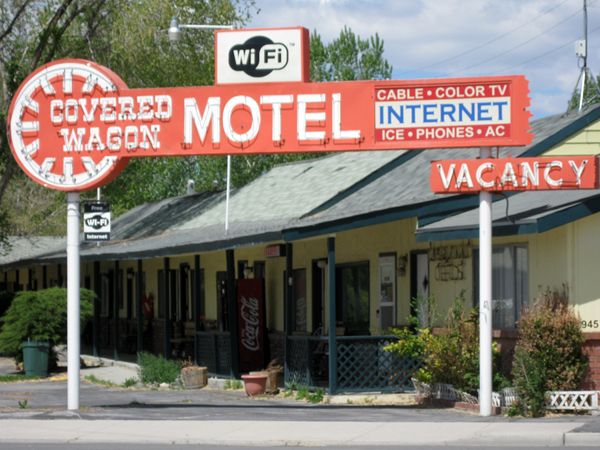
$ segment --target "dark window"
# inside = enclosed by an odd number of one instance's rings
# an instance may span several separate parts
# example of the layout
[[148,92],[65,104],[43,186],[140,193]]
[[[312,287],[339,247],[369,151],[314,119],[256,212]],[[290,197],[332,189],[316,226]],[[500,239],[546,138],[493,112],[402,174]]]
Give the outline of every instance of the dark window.
[[293,271],[294,277],[293,281],[294,295],[294,331],[303,332],[307,332],[307,308],[306,269],[297,269]]
[[370,298],[369,291],[369,262],[354,263],[336,266],[336,315],[337,322],[342,322],[341,326],[345,327],[345,335],[369,335],[369,329]]

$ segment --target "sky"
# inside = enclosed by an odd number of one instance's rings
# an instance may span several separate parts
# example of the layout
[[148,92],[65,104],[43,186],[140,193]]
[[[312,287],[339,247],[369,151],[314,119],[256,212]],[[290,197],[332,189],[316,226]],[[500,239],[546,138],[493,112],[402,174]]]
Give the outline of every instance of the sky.
[[[420,79],[501,75],[525,75],[529,82],[533,119],[564,112],[580,74],[582,61],[575,56],[575,41],[583,38],[583,0],[256,0],[257,10],[252,11],[253,17],[245,28],[267,28],[300,26],[317,31],[325,44],[338,37],[345,25],[363,39],[378,34],[384,41],[384,56],[393,67],[392,79]],[[588,52],[587,65],[596,77],[600,71],[600,0],[587,0],[588,22]]]

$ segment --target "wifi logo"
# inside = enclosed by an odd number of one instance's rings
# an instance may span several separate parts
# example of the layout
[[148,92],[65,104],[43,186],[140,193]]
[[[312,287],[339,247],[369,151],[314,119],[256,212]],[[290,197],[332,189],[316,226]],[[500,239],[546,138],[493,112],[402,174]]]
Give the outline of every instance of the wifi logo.
[[281,70],[287,65],[289,56],[288,48],[283,44],[279,43],[275,43],[268,38],[263,36],[256,36],[249,39],[242,44],[234,45],[229,52],[229,65],[233,70],[245,72],[249,76],[257,78],[266,76],[275,70]]

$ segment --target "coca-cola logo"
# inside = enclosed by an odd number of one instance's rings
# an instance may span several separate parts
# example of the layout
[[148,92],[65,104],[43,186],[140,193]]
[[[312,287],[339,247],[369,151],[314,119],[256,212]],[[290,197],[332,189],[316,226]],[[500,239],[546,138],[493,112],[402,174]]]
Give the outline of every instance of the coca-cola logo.
[[247,349],[251,351],[259,351],[259,303],[258,299],[250,297],[248,300],[243,295],[241,298],[241,317],[243,322],[241,334],[242,336],[242,345]]

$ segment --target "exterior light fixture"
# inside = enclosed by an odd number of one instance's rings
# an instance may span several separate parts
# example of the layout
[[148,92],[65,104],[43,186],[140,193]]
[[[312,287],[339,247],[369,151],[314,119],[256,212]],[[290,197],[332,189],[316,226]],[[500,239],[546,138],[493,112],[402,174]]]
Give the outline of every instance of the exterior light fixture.
[[321,269],[325,269],[327,266],[327,260],[325,259],[321,259],[317,261],[317,267]]
[[233,25],[180,25],[178,20],[176,16],[173,16],[170,25],[169,29],[167,31],[168,38],[170,42],[175,43],[179,42],[181,39],[181,28],[204,29],[233,29]]

